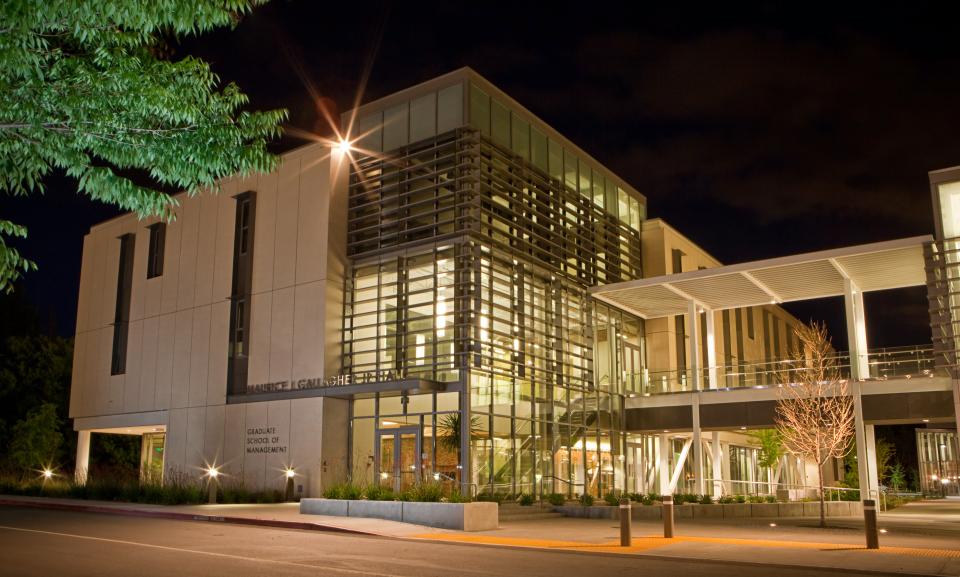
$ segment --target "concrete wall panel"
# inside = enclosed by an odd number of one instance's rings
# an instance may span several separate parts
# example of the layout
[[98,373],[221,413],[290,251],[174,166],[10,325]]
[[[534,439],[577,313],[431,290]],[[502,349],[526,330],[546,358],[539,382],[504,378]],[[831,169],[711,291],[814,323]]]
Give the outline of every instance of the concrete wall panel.
[[211,311],[210,306],[200,306],[194,309],[190,342],[190,364],[188,400],[189,406],[200,406],[206,404],[207,392],[207,381],[209,365],[210,319]]
[[274,291],[272,302],[270,341],[269,380],[273,382],[289,379],[291,375],[293,344],[294,320],[294,287]]
[[171,407],[176,408],[189,406],[190,362],[191,342],[193,327],[194,310],[190,308],[176,312],[175,329],[173,345],[173,359],[172,380]]
[[200,207],[199,216],[199,228],[197,238],[197,260],[195,278],[195,293],[194,300],[195,306],[207,305],[211,302],[212,296],[215,256],[215,245],[217,233],[218,211],[219,198],[210,191],[203,191],[198,197]]
[[198,243],[200,224],[200,197],[195,197],[182,199],[182,211],[178,218],[178,222],[181,228],[180,245],[179,277],[177,299],[177,310],[182,311],[195,305],[195,297],[197,266]]
[[229,340],[229,323],[230,305],[227,300],[213,303],[211,310],[208,359],[208,373],[206,385],[206,404],[223,404],[225,400],[227,381],[227,372]]
[[[164,266],[164,274],[160,277],[162,286],[161,293],[160,314],[174,313],[177,309],[177,298],[179,291],[181,239],[182,224],[177,219],[168,224],[165,237]],[[178,219],[183,215],[182,207],[175,210],[175,214]]]
[[[274,172],[259,177],[259,184],[255,181],[243,180],[238,187],[238,194],[250,190],[257,190],[253,261],[252,290],[254,294],[272,290],[274,283],[274,265],[277,203],[279,176]],[[233,211],[235,223],[235,202]]]
[[141,348],[142,352],[140,376],[140,389],[136,411],[151,411],[157,409],[156,387],[158,364],[157,365],[159,318],[155,316],[147,318],[143,321],[143,334]]
[[173,386],[173,366],[176,330],[176,314],[166,314],[159,317],[158,324],[157,353],[156,398],[156,409],[166,409],[171,407]]
[[274,267],[274,290],[294,285],[296,272],[299,204],[300,172],[300,158],[287,158],[280,167],[277,198],[275,242],[273,263]]

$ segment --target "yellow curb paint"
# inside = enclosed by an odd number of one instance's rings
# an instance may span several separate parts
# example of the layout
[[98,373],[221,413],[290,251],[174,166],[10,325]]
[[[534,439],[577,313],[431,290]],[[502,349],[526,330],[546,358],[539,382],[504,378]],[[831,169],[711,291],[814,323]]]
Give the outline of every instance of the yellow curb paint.
[[584,542],[481,535],[448,534],[428,533],[413,536],[414,538],[441,541],[511,546],[622,554],[635,553],[681,543],[708,543],[749,547],[782,548],[827,551],[852,551],[877,554],[884,554],[936,558],[960,558],[960,550],[952,549],[933,549],[906,547],[882,547],[876,550],[868,550],[863,546],[851,544],[793,541],[684,536],[675,537],[671,539],[655,536],[644,537],[633,539],[630,547],[621,547],[618,542],[589,543]]

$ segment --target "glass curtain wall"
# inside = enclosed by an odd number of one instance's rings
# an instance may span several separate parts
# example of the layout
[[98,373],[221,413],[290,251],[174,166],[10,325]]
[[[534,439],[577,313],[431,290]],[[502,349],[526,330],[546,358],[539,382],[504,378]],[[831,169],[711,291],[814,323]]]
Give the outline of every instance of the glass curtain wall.
[[[601,171],[573,155],[523,119],[491,99],[481,102],[471,95],[471,125],[395,150],[385,157],[360,157],[351,176],[348,251],[354,261],[347,283],[344,328],[344,370],[362,381],[383,382],[385,376],[434,380],[469,393],[468,455],[459,465],[469,466],[472,491],[511,494],[527,493],[600,494],[625,487],[627,473],[622,419],[624,395],[640,390],[646,366],[642,320],[593,304],[586,289],[597,284],[641,277],[639,230],[645,207]],[[383,473],[376,459],[377,436],[386,425],[358,400],[354,405],[353,474],[370,479]],[[417,413],[426,438],[437,416]]]

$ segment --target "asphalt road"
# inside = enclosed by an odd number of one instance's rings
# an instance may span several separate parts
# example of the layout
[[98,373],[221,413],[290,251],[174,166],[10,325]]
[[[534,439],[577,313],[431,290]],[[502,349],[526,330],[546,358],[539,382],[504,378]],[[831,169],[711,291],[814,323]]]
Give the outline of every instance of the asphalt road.
[[878,575],[874,573],[786,568],[700,561],[666,560],[422,542],[335,533],[251,527],[217,523],[177,521],[31,509],[0,507],[0,576],[64,577],[71,576],[242,577],[268,575],[272,577],[318,576],[329,577],[449,577],[453,576],[600,577],[621,575],[720,576],[748,577],[752,576],[847,575]]

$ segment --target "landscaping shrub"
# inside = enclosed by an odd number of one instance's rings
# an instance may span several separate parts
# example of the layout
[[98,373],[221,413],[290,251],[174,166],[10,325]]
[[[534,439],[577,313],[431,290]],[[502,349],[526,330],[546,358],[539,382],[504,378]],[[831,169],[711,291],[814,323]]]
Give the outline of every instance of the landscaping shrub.
[[562,506],[565,504],[566,500],[564,495],[557,493],[552,493],[547,496],[547,500],[551,505],[556,506]]
[[732,504],[736,502],[735,496],[725,495],[718,500],[718,503],[723,504]]
[[362,498],[373,501],[389,501],[396,500],[396,497],[392,489],[392,488],[379,485],[369,485],[362,490]]
[[445,500],[446,502],[453,503],[464,503],[471,502],[471,499],[467,496],[462,494],[458,489],[453,489],[450,494]]
[[589,494],[584,494],[579,497],[579,501],[581,505],[586,506],[592,506],[594,503],[594,497]]
[[777,501],[776,497],[773,495],[769,495],[765,496],[764,501],[767,503],[776,503]]
[[495,502],[499,504],[503,502],[505,496],[500,493],[496,493],[482,492],[477,495],[476,500],[480,502]]
[[619,496],[612,492],[607,492],[603,498],[606,503],[611,506],[618,506],[620,500]]
[[752,495],[748,497],[748,502],[751,503],[760,503],[764,502],[764,498],[762,496],[756,495]]
[[443,492],[441,484],[434,482],[427,482],[425,481],[416,483],[410,488],[400,494],[400,501],[419,502],[440,502],[443,496]]
[[702,505],[708,505],[713,504],[713,501],[710,495],[706,494],[700,496],[700,498],[698,502]]
[[521,506],[532,506],[535,500],[532,494],[524,494],[522,493],[519,497],[518,501]]
[[741,504],[746,503],[746,497],[743,495],[736,495],[735,498],[735,502]]

